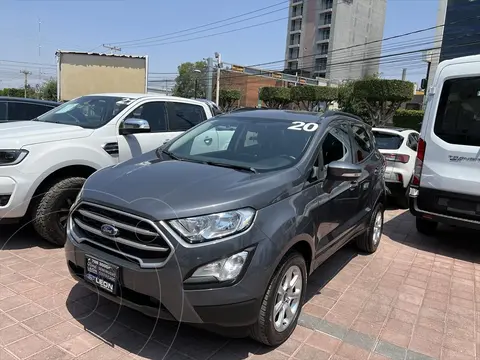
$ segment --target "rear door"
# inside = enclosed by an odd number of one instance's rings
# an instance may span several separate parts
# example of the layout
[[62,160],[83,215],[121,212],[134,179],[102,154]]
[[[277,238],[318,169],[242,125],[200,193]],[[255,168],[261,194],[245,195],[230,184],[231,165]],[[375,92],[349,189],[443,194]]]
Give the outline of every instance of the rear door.
[[[479,63],[447,66],[443,69],[441,74],[446,80],[438,91],[440,92],[436,114],[429,108],[429,123],[425,132],[426,149],[421,178],[420,187],[470,195],[480,195],[480,75],[475,77],[458,77],[459,71],[474,65],[478,73]],[[453,75],[456,78],[448,78]],[[473,207],[470,211],[474,211]]]

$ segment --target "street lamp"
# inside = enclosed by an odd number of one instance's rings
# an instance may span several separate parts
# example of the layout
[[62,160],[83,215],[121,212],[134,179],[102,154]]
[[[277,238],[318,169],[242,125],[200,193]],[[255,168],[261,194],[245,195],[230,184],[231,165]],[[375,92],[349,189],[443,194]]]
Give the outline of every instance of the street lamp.
[[[194,99],[198,98],[197,97],[198,78],[198,75],[195,75],[194,92]],[[202,72],[198,69],[196,69],[195,68],[194,73],[200,73]]]

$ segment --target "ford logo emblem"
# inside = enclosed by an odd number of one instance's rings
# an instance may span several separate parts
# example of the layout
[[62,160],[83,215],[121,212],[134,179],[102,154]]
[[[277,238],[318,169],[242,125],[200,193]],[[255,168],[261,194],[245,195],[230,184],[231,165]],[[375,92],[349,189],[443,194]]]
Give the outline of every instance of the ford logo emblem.
[[100,229],[103,234],[109,236],[114,237],[118,235],[119,233],[119,231],[115,226],[107,224],[103,224]]

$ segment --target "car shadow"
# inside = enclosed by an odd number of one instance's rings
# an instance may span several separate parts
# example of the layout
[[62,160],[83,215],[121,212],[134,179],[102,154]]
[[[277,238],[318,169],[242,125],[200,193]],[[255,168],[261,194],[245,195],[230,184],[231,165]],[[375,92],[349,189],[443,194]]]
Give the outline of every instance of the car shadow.
[[480,243],[478,239],[480,232],[474,230],[444,225],[439,225],[436,235],[428,236],[418,233],[415,224],[415,218],[408,210],[400,213],[385,223],[384,227],[383,234],[393,241],[416,249],[422,251],[469,262],[478,263],[480,259]]
[[32,248],[37,247],[44,249],[53,249],[58,248],[44,240],[37,235],[33,229],[31,225],[11,224],[13,225],[0,225],[0,250],[19,250]]

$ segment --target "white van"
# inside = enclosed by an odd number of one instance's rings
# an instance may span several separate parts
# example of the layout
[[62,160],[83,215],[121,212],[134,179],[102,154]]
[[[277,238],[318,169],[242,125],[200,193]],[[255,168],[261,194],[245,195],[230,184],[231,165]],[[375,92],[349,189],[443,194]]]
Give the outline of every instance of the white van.
[[428,91],[427,106],[422,124],[414,173],[410,189],[410,211],[416,218],[416,226],[418,231],[425,234],[432,234],[436,230],[438,223],[480,229],[480,55],[476,55],[449,60],[439,63],[432,86]]

